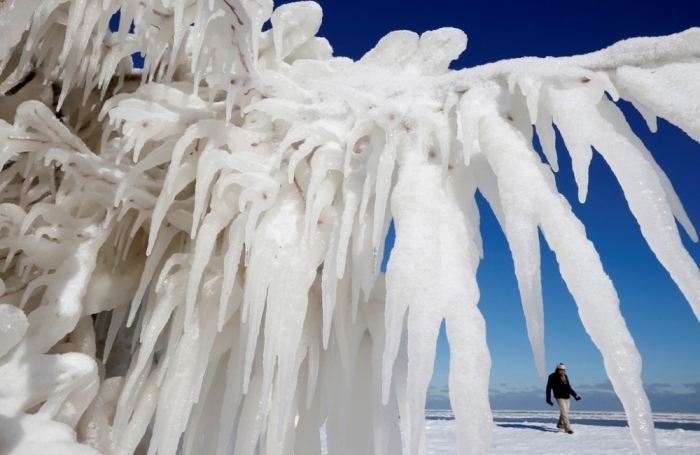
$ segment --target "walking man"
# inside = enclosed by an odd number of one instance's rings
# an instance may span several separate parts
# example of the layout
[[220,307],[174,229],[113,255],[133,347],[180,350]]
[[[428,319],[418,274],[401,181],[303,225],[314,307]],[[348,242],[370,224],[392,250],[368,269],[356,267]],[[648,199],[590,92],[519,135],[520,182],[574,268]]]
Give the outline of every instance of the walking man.
[[560,416],[557,424],[557,428],[563,429],[569,434],[574,433],[570,425],[568,413],[569,413],[569,397],[573,396],[577,402],[581,399],[572,388],[569,380],[565,372],[565,364],[559,363],[556,368],[555,372],[549,375],[546,390],[546,402],[553,407],[550,394],[552,391],[560,409]]

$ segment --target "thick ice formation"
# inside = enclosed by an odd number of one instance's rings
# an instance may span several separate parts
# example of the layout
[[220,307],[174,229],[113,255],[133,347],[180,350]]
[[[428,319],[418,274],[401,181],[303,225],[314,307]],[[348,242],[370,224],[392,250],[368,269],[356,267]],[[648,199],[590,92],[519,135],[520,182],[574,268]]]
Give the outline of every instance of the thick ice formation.
[[[475,275],[482,252],[475,192],[485,195],[510,243],[536,365],[544,376],[544,340],[538,228],[556,254],[563,276],[578,305],[583,324],[603,356],[608,375],[623,404],[640,454],[656,454],[652,417],[640,380],[641,360],[619,310],[617,294],[583,228],[555,186],[552,170],[557,171],[554,122],[571,153],[580,199],[585,201],[592,147],[610,164],[648,243],[700,317],[700,272],[681,245],[676,218],[694,240],[698,236],[666,177],[614,104],[621,97],[634,103],[654,130],[657,116],[666,118],[700,141],[697,82],[700,71],[700,29],[666,37],[632,39],[583,57],[510,60],[456,72],[447,67],[467,46],[464,32],[446,28],[419,35],[405,31],[390,33],[359,61],[334,57],[329,42],[316,36],[323,13],[313,1],[290,4],[274,10],[271,0],[79,0],[63,2],[6,0],[0,3],[0,316],[0,452],[67,453],[158,453],[321,454],[319,428],[325,424],[330,454],[426,452],[424,407],[440,324],[444,319],[451,348],[450,397],[457,421],[459,453],[486,453],[492,426],[488,398],[489,356]],[[396,241],[385,279],[379,272],[384,239],[392,218],[396,226]],[[534,124],[549,165],[542,162],[531,144]],[[144,69],[134,69],[129,55],[138,51],[146,56]],[[121,9],[119,32],[109,32],[109,19]],[[260,31],[269,18],[272,30]]]

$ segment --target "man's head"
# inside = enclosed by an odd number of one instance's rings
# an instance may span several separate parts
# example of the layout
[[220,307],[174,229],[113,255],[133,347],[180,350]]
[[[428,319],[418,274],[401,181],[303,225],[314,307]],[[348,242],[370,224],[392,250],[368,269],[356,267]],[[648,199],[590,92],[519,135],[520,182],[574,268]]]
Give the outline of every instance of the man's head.
[[564,374],[565,372],[566,367],[565,366],[563,363],[559,363],[556,368],[556,371],[560,374]]

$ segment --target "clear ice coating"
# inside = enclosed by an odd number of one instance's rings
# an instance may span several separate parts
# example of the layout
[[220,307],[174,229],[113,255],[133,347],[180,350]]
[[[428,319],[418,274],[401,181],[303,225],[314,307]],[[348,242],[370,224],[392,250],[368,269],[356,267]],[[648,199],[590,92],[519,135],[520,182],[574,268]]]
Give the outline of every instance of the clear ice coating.
[[[273,7],[271,0],[76,0],[72,2],[0,0],[0,445],[12,438],[15,453],[116,454],[321,454],[320,427],[325,426],[329,454],[425,455],[424,409],[439,327],[444,319],[450,347],[450,398],[456,417],[459,454],[488,453],[492,424],[488,395],[490,361],[476,275],[482,251],[476,190],[485,196],[510,244],[536,367],[546,373],[538,230],[544,235],[627,414],[631,433],[641,454],[657,453],[650,408],[640,380],[641,359],[620,312],[618,296],[581,224],[556,188],[552,172],[558,169],[554,124],[560,132],[572,159],[580,201],[586,200],[589,164],[594,148],[610,164],[649,245],[700,317],[700,273],[681,243],[675,219],[695,241],[697,234],[670,182],[614,104],[619,98],[632,102],[655,131],[657,117],[665,118],[699,141],[700,29],[665,37],[630,39],[589,55],[553,59],[525,58],[456,71],[447,68],[466,48],[467,38],[460,30],[445,28],[420,35],[406,31],[391,32],[359,61],[335,57],[328,41],[317,36],[323,11],[314,1]],[[385,277],[379,270],[384,240],[393,219],[397,237]],[[532,147],[533,126],[544,148],[545,164]],[[134,68],[130,56],[137,51],[146,56],[143,68]],[[109,20],[120,9],[119,31],[109,31]],[[273,28],[260,31],[269,18]]]

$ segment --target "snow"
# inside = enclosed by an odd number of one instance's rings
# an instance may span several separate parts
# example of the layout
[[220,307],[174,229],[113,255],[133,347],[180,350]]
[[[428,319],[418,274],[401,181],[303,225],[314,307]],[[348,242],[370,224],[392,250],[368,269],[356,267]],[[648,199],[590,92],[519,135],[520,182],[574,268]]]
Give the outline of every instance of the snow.
[[68,425],[51,420],[42,416],[32,415],[27,415],[17,419],[0,413],[0,453],[16,455],[60,455],[64,454],[87,455],[100,455],[97,451],[83,444],[79,444],[76,440],[75,433]]
[[[554,419],[551,424],[531,423],[507,423],[495,424],[492,443],[488,453],[493,455],[522,453],[523,454],[568,454],[587,455],[632,454],[638,453],[636,445],[630,436],[628,428],[571,424],[575,434],[570,435],[556,429]],[[678,430],[655,430],[659,452],[665,455],[686,455],[697,454],[700,449],[700,436],[697,432]],[[454,426],[451,421],[429,421],[427,430],[428,444],[432,444],[431,454],[451,455],[458,453],[452,446],[454,439]]]
[[[546,375],[538,230],[556,255],[561,274],[577,303],[582,323],[602,355],[607,373],[624,407],[629,428],[626,438],[643,455],[657,454],[651,411],[640,378],[642,360],[620,312],[618,295],[580,221],[556,187],[552,171],[558,169],[553,124],[561,132],[572,158],[581,202],[586,198],[592,146],[610,163],[648,243],[700,317],[700,271],[684,250],[674,217],[693,238],[696,233],[669,181],[613,104],[621,97],[633,101],[652,127],[661,116],[699,139],[697,80],[700,28],[665,37],[631,39],[591,54],[565,58],[528,58],[454,71],[447,68],[466,49],[467,35],[458,29],[390,33],[359,61],[334,56],[329,42],[317,36],[323,13],[316,2],[289,3],[275,10],[271,0],[130,0],[30,1],[36,11],[0,1],[0,76],[0,317],[0,412],[9,427],[38,431],[67,448],[78,440],[101,452],[132,454],[139,446],[159,455],[182,453],[319,453],[319,428],[325,424],[331,452],[398,455],[401,421],[409,455],[426,455],[435,433],[424,412],[439,329],[444,319],[450,348],[450,399],[455,412],[451,435],[459,453],[484,453],[523,429],[494,425],[488,399],[490,360],[476,277],[482,252],[475,192],[485,195],[510,244],[532,349],[539,374]],[[386,275],[379,273],[384,240],[393,218],[397,238]],[[533,149],[533,124],[543,140],[547,165]],[[114,34],[106,27],[118,8],[122,25]],[[144,69],[133,70],[130,54],[145,54]]]
[[[557,414],[552,412],[504,411],[494,411],[493,437],[487,453],[493,455],[531,454],[554,455],[567,454],[598,455],[637,454],[637,449],[626,426],[610,426],[604,424],[612,420],[624,422],[625,416],[621,413],[574,412],[570,414],[574,434],[570,435],[556,428]],[[427,455],[452,455],[458,453],[456,442],[456,423],[452,411],[427,411],[426,432]],[[656,429],[656,435],[660,455],[697,455],[700,451],[700,431],[691,431],[677,428],[672,430]],[[700,414],[654,414],[654,421],[659,422],[672,422],[680,426],[684,424],[700,424]],[[604,423],[593,425],[576,423],[580,420],[598,420]],[[324,440],[323,455],[327,453]]]

